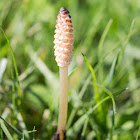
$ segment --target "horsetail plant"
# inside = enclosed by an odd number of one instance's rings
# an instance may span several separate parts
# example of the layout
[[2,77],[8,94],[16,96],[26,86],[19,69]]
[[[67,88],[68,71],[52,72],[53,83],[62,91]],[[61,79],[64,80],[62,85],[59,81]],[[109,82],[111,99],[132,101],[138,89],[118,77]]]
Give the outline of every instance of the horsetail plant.
[[55,59],[59,67],[60,81],[60,98],[59,111],[59,115],[57,131],[54,135],[53,139],[56,140],[62,140],[66,139],[65,130],[67,118],[68,94],[68,66],[70,63],[72,59],[71,60],[71,56],[73,53],[72,51],[74,47],[73,46],[73,28],[72,24],[71,17],[69,14],[69,12],[66,8],[62,7],[59,12],[57,18],[56,23],[57,21],[56,28],[54,38],[55,38],[54,43],[55,44],[54,49],[55,49],[54,54],[56,58]]

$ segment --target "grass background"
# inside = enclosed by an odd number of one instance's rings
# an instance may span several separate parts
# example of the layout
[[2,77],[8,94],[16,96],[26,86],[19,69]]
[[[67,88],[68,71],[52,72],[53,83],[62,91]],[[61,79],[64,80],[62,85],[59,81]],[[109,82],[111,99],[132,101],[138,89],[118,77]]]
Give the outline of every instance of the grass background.
[[[8,41],[1,29],[0,34],[0,113],[1,117],[0,124],[0,138],[3,139],[17,140],[22,138],[27,139],[37,139],[39,140],[50,139],[56,130],[58,114],[59,76],[59,69],[55,61],[53,43],[56,20],[58,12],[61,7],[66,7],[70,12],[74,28],[74,53],[71,64],[69,66],[69,105],[68,112],[67,135],[68,139],[104,140],[106,139],[119,140],[127,140],[138,139],[138,130],[140,126],[140,39],[140,34],[139,30],[140,26],[140,0],[85,0],[34,0],[0,0],[0,25],[7,35]],[[116,113],[114,114],[113,110],[116,105]],[[10,42],[12,50],[7,42]],[[114,106],[112,108],[112,102]]]

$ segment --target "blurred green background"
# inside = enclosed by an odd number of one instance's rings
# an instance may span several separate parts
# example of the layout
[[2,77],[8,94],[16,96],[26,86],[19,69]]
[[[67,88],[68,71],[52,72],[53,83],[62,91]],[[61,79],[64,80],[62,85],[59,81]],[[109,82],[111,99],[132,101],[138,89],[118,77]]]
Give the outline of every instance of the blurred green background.
[[[2,30],[0,32],[0,115],[10,124],[25,134],[27,139],[34,139],[41,140],[50,139],[56,130],[57,126],[59,93],[59,69],[55,61],[53,45],[54,33],[58,11],[62,7],[66,7],[69,11],[72,19],[74,34],[74,53],[71,64],[69,66],[69,101],[67,131],[68,140],[77,140],[81,139],[90,140],[103,140],[107,139],[118,140],[129,140],[136,139],[140,125],[140,38],[140,0],[50,0],[0,0],[0,25],[5,32],[9,40],[12,47],[17,65],[19,76],[21,100],[21,105],[18,106],[19,88],[15,72],[13,58]],[[110,99],[103,103],[93,111],[86,115],[88,111],[102,100],[108,96],[103,89],[108,90],[113,94],[119,96],[114,96],[116,104],[115,124],[111,123],[113,118],[112,102]],[[11,139],[6,135],[10,135],[15,140],[19,139],[20,136],[1,120],[0,131],[1,139]],[[93,68],[97,79],[99,95],[98,101],[94,97],[94,88],[95,84],[92,79],[91,73],[88,66],[81,53],[85,55]],[[36,133],[27,133],[27,131],[32,131],[35,127]],[[7,127],[8,132],[4,131]]]

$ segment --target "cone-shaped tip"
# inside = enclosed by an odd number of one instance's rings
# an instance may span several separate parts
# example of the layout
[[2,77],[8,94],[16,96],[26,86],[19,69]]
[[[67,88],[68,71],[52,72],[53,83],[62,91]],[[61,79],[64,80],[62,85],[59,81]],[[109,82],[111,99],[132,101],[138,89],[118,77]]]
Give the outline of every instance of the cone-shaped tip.
[[55,38],[54,42],[55,46],[54,47],[55,51],[54,54],[56,58],[55,59],[57,63],[58,66],[63,67],[64,67],[69,65],[72,59],[71,60],[72,53],[73,55],[72,51],[74,47],[73,46],[73,38],[74,38],[72,33],[73,31],[72,27],[73,28],[72,24],[71,17],[69,14],[69,12],[66,8],[62,7],[58,13],[57,19],[56,21],[57,23],[55,27],[56,27],[54,38]]
[[65,7],[61,7],[60,10],[61,11],[66,11],[64,10],[68,11]]

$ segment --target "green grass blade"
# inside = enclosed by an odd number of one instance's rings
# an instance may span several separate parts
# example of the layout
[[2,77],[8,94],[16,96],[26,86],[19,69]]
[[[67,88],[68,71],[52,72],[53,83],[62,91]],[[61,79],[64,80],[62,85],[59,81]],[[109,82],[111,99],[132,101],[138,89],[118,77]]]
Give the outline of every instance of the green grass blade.
[[111,67],[109,75],[109,80],[108,81],[107,88],[109,88],[112,80],[113,78],[113,77],[115,70],[116,64],[118,57],[118,55],[117,55],[114,60]]
[[34,130],[30,131],[26,131],[22,134],[27,134],[36,132],[38,130]]
[[89,118],[86,118],[82,132],[81,136],[84,137],[85,135],[86,129],[88,124]]
[[22,138],[23,136],[23,134],[18,130],[10,124],[4,119],[0,116],[1,121],[2,120],[14,131],[18,136]]
[[34,125],[33,132],[34,130],[33,135],[33,140],[35,140],[35,127]]
[[[104,42],[108,32],[112,24],[113,20],[112,19],[110,20],[109,21],[101,37],[98,48],[98,61],[100,61],[100,60],[103,56],[103,51],[104,53],[103,49],[104,51],[103,46]],[[101,83],[102,81],[104,76],[103,75],[103,62],[99,70],[99,76],[98,74],[99,80]]]
[[66,129],[67,129],[71,126],[72,122],[72,121],[74,118],[77,111],[77,110],[78,109],[74,108],[71,113],[68,119]]
[[[16,101],[15,88],[15,83],[16,82],[12,82],[12,99],[13,109],[12,107],[14,116],[15,118],[16,110]],[[12,80],[14,81],[14,72],[12,68],[11,70]]]
[[0,124],[0,139],[3,140],[3,131],[1,126],[1,122]]
[[12,46],[11,46],[7,36],[4,31],[1,27],[0,25],[0,28],[2,31],[6,39],[10,49],[12,56],[12,60],[13,58],[14,65],[16,76],[17,82],[18,96],[18,102],[17,102],[19,106],[21,103],[21,99],[20,86],[18,75],[18,71],[16,62],[15,57],[13,51]]
[[92,74],[93,82],[95,84],[93,84],[95,95],[95,100],[97,104],[100,99],[100,95],[98,91],[97,82],[94,70],[92,67],[84,54],[82,54],[90,70]]
[[115,122],[114,118],[115,120],[115,115],[113,111],[112,120],[112,125],[110,133],[110,140],[112,140],[113,134]]
[[102,57],[103,44],[109,30],[112,24],[113,20],[111,19],[110,19],[101,37],[98,48],[98,59],[100,60]]
[[29,140],[29,134],[25,132],[28,132],[26,126],[26,125],[23,120],[21,113],[18,112],[17,115],[18,124],[20,127],[20,128],[25,135],[27,139],[28,138]]
[[0,60],[0,84],[1,84],[4,73],[6,71],[7,65],[8,62],[6,58],[4,58]]
[[135,19],[135,17],[132,21],[131,26],[130,24],[129,36],[129,38],[134,27]]
[[109,95],[112,100],[113,105],[113,109],[114,115],[116,113],[116,109],[115,100],[113,94],[107,89],[98,84],[96,85],[99,87],[105,92]]
[[19,81],[21,82],[22,81],[29,75],[34,71],[35,67],[30,64],[29,63],[29,67],[20,75],[19,76]]
[[13,139],[10,133],[2,120],[0,120],[1,127],[6,136],[8,140],[13,140]]
[[139,127],[137,135],[136,140],[138,140],[138,139],[140,132],[140,127]]
[[90,74],[87,79],[82,88],[79,94],[80,100],[82,98],[87,88],[87,87],[89,84],[92,77],[92,75]]
[[[89,114],[93,111],[100,105],[112,97],[108,96],[103,99],[90,110],[92,111],[89,111]],[[113,92],[113,96],[117,96],[128,89],[129,88],[124,88],[114,93]]]
[[101,3],[103,4],[99,6],[99,10],[96,14],[95,16],[92,20],[90,24],[91,25],[88,30],[86,34],[86,36],[83,44],[88,47],[90,46],[94,37],[96,33],[99,29],[99,28],[101,25],[101,23],[103,18],[104,12],[103,14],[104,8],[104,3]]
[[119,65],[122,61],[126,48],[128,45],[129,39],[130,41],[131,34],[133,30],[135,21],[135,19],[133,19],[131,25],[130,26],[129,33],[128,34],[125,42],[123,42],[123,46],[122,46],[120,54],[118,58],[118,61],[117,68]]
[[68,76],[71,76],[73,72],[77,70],[77,68],[75,68],[71,71],[70,72],[69,74],[68,72]]
[[[27,133],[29,136],[29,133],[33,133],[33,134],[38,130],[34,130],[30,131],[24,131],[23,135],[23,140],[24,140],[24,138],[29,139],[31,139],[27,137]],[[34,138],[33,140],[35,140]]]
[[113,94],[114,97],[118,96],[119,94],[127,90],[128,90],[128,88],[124,88],[114,93]]

